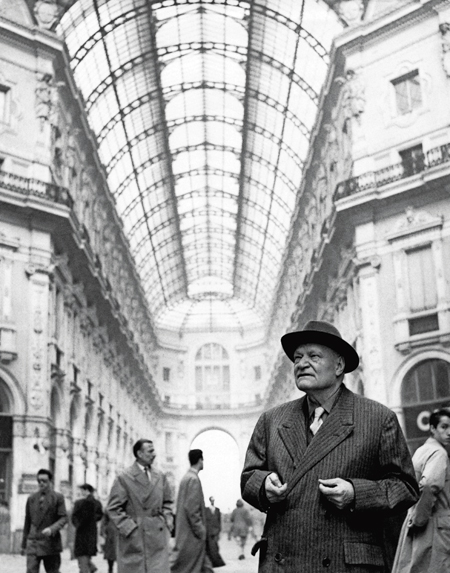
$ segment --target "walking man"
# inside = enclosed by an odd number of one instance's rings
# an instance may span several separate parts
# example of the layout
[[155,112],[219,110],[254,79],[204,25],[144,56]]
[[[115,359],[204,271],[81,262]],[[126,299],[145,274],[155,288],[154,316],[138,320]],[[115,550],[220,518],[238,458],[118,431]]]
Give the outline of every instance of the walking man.
[[78,561],[80,573],[93,573],[98,569],[92,562],[92,556],[97,555],[97,523],[102,517],[103,513],[101,503],[93,497],[94,489],[90,484],[86,483],[80,486],[80,490],[82,498],[75,502],[72,514],[72,522],[76,529],[74,547],[74,555]]
[[209,496],[210,505],[206,510],[206,528],[207,532],[206,549],[207,554],[212,564],[213,568],[224,566],[225,564],[220,554],[218,545],[221,528],[221,512],[215,505],[215,500],[213,496]]
[[39,573],[41,560],[43,562],[46,573],[60,573],[62,545],[60,531],[68,521],[63,495],[54,491],[52,485],[53,474],[47,469],[40,469],[37,474],[37,479],[39,491],[30,495],[27,501],[22,544],[22,554],[26,554],[27,559],[26,563],[27,573]]
[[127,469],[117,477],[112,487],[106,511],[118,530],[117,559],[118,573],[169,573],[169,538],[173,528],[172,495],[166,475],[151,467],[156,456],[152,440],[140,439],[134,445],[133,452],[136,459],[132,466]]
[[213,570],[209,558],[206,554],[206,512],[202,487],[198,474],[203,468],[203,452],[197,448],[189,451],[188,457],[191,467],[181,481],[177,501],[175,544],[171,569],[171,573],[212,573]]

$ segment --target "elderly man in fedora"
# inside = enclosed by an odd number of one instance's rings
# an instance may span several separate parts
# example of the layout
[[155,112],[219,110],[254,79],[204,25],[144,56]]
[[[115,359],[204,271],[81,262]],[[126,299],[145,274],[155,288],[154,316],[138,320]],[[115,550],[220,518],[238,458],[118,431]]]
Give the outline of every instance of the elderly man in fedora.
[[358,368],[359,358],[354,348],[344,340],[333,325],[320,321],[309,321],[303,330],[286,334],[281,339],[282,348],[294,365],[296,387],[306,395],[264,412],[258,420],[249,444],[241,480],[242,497],[253,506],[267,513],[263,536],[253,550],[259,550],[259,573],[315,573],[321,571],[364,573],[389,572],[385,520],[414,504],[418,498],[418,489],[409,452],[395,414],[383,405],[353,393],[343,384],[344,374]]

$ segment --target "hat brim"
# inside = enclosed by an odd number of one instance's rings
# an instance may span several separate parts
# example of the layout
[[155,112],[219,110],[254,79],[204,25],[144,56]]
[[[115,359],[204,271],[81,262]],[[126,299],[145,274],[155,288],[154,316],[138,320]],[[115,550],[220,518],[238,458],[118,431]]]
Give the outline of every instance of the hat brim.
[[284,351],[290,360],[294,363],[294,354],[296,349],[301,345],[311,343],[322,344],[334,350],[344,357],[345,363],[344,372],[348,373],[353,371],[359,366],[359,356],[353,347],[341,338],[329,333],[312,330],[304,330],[285,334],[281,339],[281,343]]

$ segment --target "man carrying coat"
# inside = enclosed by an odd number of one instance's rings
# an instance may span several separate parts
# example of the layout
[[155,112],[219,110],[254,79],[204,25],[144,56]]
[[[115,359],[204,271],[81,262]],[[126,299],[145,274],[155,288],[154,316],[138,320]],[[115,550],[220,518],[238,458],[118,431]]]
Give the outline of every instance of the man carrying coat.
[[72,522],[76,529],[74,547],[74,556],[78,561],[80,573],[93,573],[98,569],[92,562],[92,556],[97,555],[97,523],[102,517],[103,513],[100,501],[94,498],[94,487],[86,483],[80,486],[82,498],[76,501],[72,513]]
[[27,555],[27,573],[39,573],[40,562],[43,561],[46,573],[60,573],[62,545],[60,531],[68,521],[63,495],[54,491],[52,487],[53,474],[48,469],[40,469],[37,474],[37,479],[39,491],[29,496],[27,501],[22,544],[22,553]]
[[133,465],[117,477],[112,487],[107,507],[107,512],[118,530],[117,560],[119,573],[169,573],[169,538],[173,528],[172,493],[165,475],[151,467],[156,455],[152,441],[147,439],[139,439],[133,447],[133,452],[136,459]]
[[344,374],[358,368],[359,358],[353,347],[345,341],[333,325],[320,321],[310,321],[303,330],[286,334],[281,339],[283,349],[293,363],[296,386],[307,395],[264,412],[259,418],[249,444],[241,480],[242,497],[253,506],[267,513],[263,536],[254,549],[259,549],[259,573],[316,573],[320,571],[363,573],[381,573],[389,570],[384,534],[385,520],[415,503],[418,497],[418,489],[410,456],[395,414],[385,406],[350,392],[343,383]]

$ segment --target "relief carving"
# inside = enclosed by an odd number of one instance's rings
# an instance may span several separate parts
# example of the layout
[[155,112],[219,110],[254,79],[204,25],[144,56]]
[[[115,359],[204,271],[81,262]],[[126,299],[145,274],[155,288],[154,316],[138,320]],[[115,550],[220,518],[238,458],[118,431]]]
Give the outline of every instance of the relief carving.
[[444,70],[450,79],[450,23],[446,23],[439,24],[439,29],[441,34],[442,48],[442,62]]

